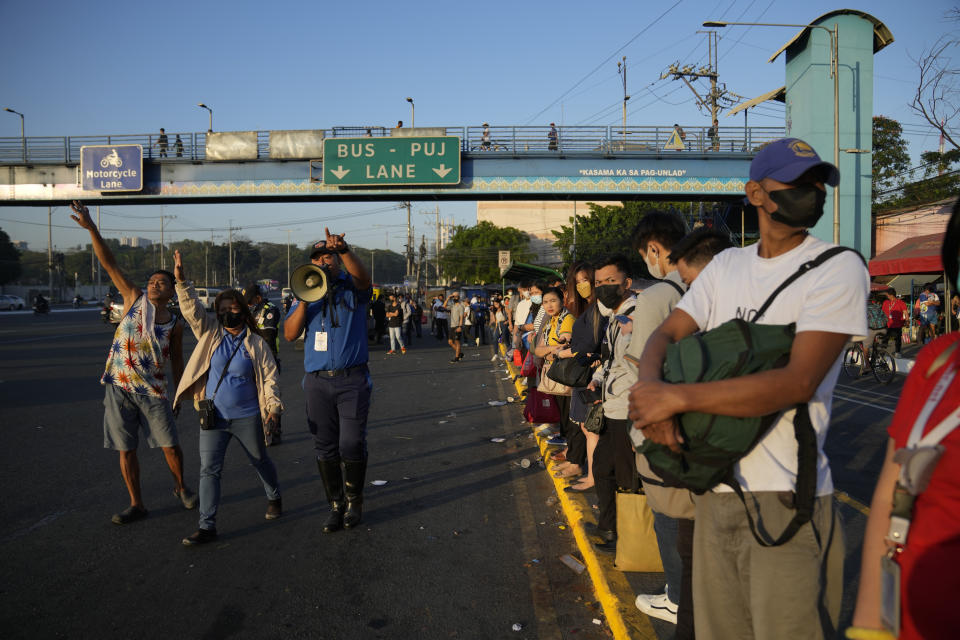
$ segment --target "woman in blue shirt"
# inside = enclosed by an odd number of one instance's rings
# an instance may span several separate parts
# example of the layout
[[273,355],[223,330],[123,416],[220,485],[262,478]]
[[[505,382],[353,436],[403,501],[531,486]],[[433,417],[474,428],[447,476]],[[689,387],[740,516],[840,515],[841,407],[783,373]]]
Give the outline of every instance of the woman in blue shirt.
[[233,437],[239,441],[263,484],[268,501],[265,519],[276,519],[283,514],[276,469],[266,452],[263,432],[272,430],[282,411],[276,361],[270,346],[260,335],[242,293],[234,289],[223,291],[215,298],[216,322],[208,317],[191,282],[186,281],[180,255],[178,250],[175,254],[176,287],[181,312],[198,341],[179,385],[174,405],[178,404],[182,396],[191,391],[196,407],[200,400],[212,399],[215,416],[209,428],[201,428],[199,438],[201,465],[199,497],[199,529],[181,541],[186,545],[203,544],[217,539],[216,517],[220,501],[220,479],[227,447]]

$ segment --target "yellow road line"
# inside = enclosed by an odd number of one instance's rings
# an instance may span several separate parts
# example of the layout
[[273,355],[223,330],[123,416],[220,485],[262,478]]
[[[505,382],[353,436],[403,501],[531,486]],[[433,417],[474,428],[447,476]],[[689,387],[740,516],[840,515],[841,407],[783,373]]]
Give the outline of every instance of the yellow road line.
[[572,530],[576,542],[592,581],[597,598],[602,608],[614,638],[618,640],[657,640],[657,636],[648,618],[634,607],[634,592],[623,574],[615,569],[606,570],[584,529],[584,520],[592,520],[589,507],[583,499],[577,500],[563,490],[565,486],[563,479],[555,478],[553,473],[555,464],[549,462],[548,448],[545,438],[536,438],[542,455],[547,463],[547,471],[554,484],[564,514]]
[[[635,595],[624,574],[614,568],[607,569],[598,556],[582,525],[584,521],[593,519],[589,506],[584,499],[576,499],[564,491],[565,484],[563,479],[555,478],[553,473],[555,464],[550,461],[546,439],[534,436],[546,464],[549,476],[553,482],[559,502],[590,576],[594,590],[615,640],[657,640],[657,636],[648,617],[634,607]],[[526,391],[525,379],[510,360],[506,360],[506,346],[500,343],[499,351],[522,399]]]

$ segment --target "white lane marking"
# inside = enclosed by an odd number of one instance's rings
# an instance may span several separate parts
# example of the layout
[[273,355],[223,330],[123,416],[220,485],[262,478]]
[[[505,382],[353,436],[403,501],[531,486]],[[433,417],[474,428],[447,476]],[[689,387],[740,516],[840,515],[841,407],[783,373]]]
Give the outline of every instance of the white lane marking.
[[868,403],[841,395],[839,395],[835,392],[833,398],[862,405],[890,413],[894,413],[895,410],[875,404]]
[[894,400],[899,401],[899,395],[889,394],[869,389],[862,389],[858,387],[838,383],[835,387],[842,387],[846,392],[867,393],[874,395],[893,399]]

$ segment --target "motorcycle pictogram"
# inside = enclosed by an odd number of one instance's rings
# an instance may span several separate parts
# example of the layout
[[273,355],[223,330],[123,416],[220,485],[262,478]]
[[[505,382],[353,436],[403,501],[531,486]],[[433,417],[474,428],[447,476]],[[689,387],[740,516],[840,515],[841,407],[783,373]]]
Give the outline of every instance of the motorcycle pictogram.
[[112,149],[111,153],[103,158],[100,162],[100,167],[105,168],[112,166],[118,168],[122,167],[123,162],[116,150],[117,149]]

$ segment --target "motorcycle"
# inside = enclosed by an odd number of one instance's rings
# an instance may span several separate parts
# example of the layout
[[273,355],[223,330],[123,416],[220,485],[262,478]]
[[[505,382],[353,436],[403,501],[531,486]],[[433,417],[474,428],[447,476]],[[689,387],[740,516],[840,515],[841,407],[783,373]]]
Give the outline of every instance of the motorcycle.
[[45,299],[41,298],[36,300],[35,300],[32,308],[35,314],[48,314],[50,311],[50,307],[48,301]]
[[108,299],[100,311],[100,315],[101,321],[105,324],[113,325],[115,328],[120,322],[122,317],[123,305],[110,299]]

